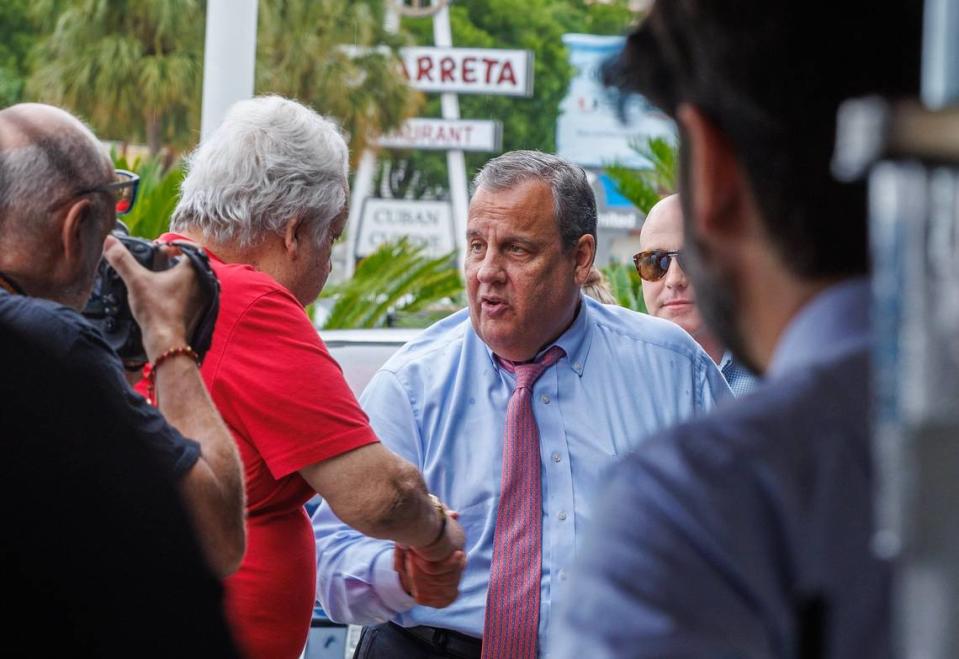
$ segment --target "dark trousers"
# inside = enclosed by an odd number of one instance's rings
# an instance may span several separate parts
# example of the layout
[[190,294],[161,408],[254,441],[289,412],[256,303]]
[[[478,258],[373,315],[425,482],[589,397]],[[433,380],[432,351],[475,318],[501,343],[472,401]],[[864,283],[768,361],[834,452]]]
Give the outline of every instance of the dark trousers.
[[452,631],[428,627],[417,627],[406,629],[392,623],[364,627],[352,659],[480,659],[482,647],[481,640]]

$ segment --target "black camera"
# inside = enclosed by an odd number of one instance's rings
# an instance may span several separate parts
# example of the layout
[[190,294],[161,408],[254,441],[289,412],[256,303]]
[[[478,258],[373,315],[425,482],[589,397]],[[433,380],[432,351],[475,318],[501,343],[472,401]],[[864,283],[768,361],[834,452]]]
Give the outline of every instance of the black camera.
[[[105,339],[117,352],[127,370],[133,371],[141,369],[148,361],[142,342],[142,334],[130,310],[127,291],[124,281],[106,259],[102,259],[98,266],[91,296],[82,314],[100,330]],[[190,339],[190,346],[202,358],[209,349],[219,308],[219,282],[210,265],[207,255],[202,249],[192,244],[179,242],[175,245],[189,261],[196,271],[205,302],[203,314]],[[112,233],[128,250],[141,265],[152,271],[161,271],[173,267],[182,257],[168,257],[161,248],[162,244],[129,235],[125,225],[118,221],[117,227]]]

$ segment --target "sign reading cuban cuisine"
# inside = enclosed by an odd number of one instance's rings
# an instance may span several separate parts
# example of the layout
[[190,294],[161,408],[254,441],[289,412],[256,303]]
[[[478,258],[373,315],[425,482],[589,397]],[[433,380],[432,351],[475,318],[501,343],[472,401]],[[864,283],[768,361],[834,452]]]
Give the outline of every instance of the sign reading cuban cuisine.
[[449,202],[435,201],[367,198],[363,204],[357,241],[355,257],[362,258],[374,252],[381,243],[407,237],[412,244],[423,245],[426,256],[437,257],[453,251],[455,247],[451,206]]
[[408,47],[400,50],[405,75],[414,89],[427,92],[504,95],[530,97],[533,91],[533,52],[524,50],[428,47]]
[[502,149],[502,125],[499,121],[476,120],[458,120],[431,118],[415,118],[408,120],[395,132],[381,136],[377,141],[378,145],[385,148],[404,149],[443,150],[454,149],[473,152],[494,152]]

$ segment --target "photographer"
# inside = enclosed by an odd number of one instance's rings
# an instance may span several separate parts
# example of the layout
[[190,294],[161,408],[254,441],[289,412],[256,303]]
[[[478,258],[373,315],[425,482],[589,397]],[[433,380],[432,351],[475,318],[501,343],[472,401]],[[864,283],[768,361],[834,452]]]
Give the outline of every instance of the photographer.
[[[23,104],[0,111],[0,337],[4,368],[0,430],[6,450],[2,498],[7,531],[4,547],[6,582],[21,600],[13,623],[14,641],[30,627],[16,628],[16,620],[56,616],[71,633],[58,633],[55,640],[103,657],[124,653],[123,640],[146,636],[136,612],[162,622],[169,634],[151,635],[150,647],[136,651],[149,656],[220,656],[232,654],[220,610],[220,589],[201,558],[221,577],[234,571],[244,552],[242,476],[233,440],[205,390],[196,362],[183,350],[202,305],[195,273],[187,262],[160,273],[147,272],[109,233],[114,226],[116,202],[136,181],[118,181],[95,136],[73,116],[51,106]],[[77,313],[89,297],[101,253],[127,283],[131,310],[142,330],[146,355],[157,364],[155,379],[159,413],[129,389],[119,361],[100,334]]]

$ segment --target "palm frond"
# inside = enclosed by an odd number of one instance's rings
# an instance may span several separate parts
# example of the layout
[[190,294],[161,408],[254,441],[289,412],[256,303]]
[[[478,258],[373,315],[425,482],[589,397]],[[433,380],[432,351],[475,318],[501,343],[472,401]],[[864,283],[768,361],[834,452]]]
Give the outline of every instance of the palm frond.
[[424,255],[422,247],[412,245],[407,238],[385,243],[360,263],[351,279],[324,291],[323,296],[337,299],[323,328],[366,328],[383,326],[388,318],[396,314],[403,314],[407,317],[438,303],[455,297],[464,289],[455,262],[454,254],[431,258]]

